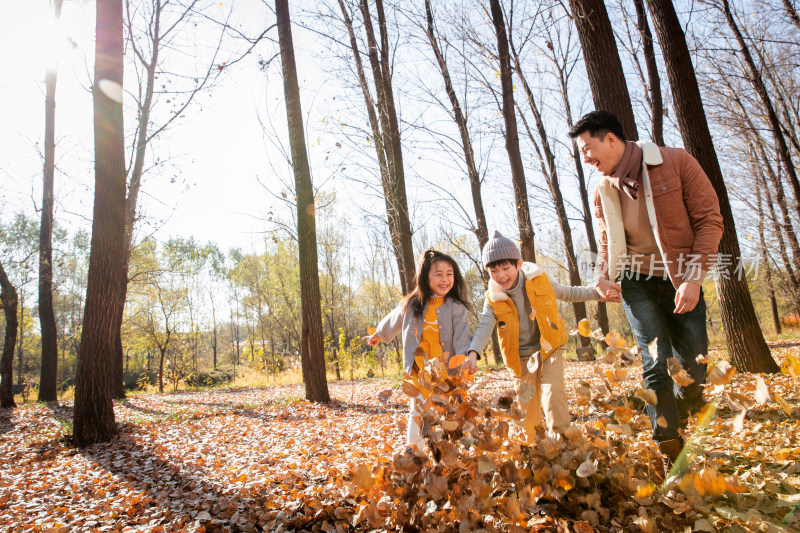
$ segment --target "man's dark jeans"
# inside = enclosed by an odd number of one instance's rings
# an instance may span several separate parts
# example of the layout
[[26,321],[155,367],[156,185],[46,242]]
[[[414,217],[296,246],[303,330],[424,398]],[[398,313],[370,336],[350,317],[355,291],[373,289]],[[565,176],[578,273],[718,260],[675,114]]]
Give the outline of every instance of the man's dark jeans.
[[[702,389],[706,376],[706,365],[696,362],[697,355],[707,355],[708,345],[706,326],[706,307],[702,290],[696,307],[690,312],[683,314],[674,313],[676,291],[670,280],[642,275],[626,271],[621,279],[622,303],[643,358],[643,374],[647,387],[655,392],[658,400],[656,406],[647,405],[647,410],[652,422],[654,441],[661,442],[679,438],[679,419],[698,409],[702,404]],[[668,373],[667,358],[679,356],[683,367],[695,381],[687,387],[679,387]],[[648,345],[657,338],[657,355],[648,353]],[[664,428],[657,423],[660,416],[666,423]]]

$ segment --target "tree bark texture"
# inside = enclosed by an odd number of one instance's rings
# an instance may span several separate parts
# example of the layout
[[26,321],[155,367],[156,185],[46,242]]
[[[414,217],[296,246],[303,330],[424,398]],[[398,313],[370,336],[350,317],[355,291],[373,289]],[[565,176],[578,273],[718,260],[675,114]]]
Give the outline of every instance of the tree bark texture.
[[638,133],[625,77],[607,10],[603,0],[570,0],[569,4],[572,12],[572,18],[577,28],[594,103],[597,110],[604,110],[612,113],[619,119],[627,140],[638,140]]
[[664,112],[660,78],[654,48],[653,37],[648,23],[647,16],[644,4],[644,0],[633,0],[637,16],[637,28],[642,38],[643,52],[648,75],[648,80],[650,96],[649,100],[651,109],[652,121],[652,139],[658,146],[664,146],[663,129],[663,120]]
[[275,0],[284,88],[292,162],[296,187],[298,226],[298,238],[302,316],[301,359],[303,378],[306,390],[306,398],[311,401],[330,402],[323,349],[323,338],[320,296],[313,187],[305,142],[299,88],[293,46],[288,0]]
[[[781,214],[782,223],[773,225],[779,240],[780,251],[785,264],[787,273],[792,284],[796,305],[800,305],[800,283],[796,277],[794,272],[800,272],[800,244],[793,226],[786,196],[780,176],[773,166],[760,133],[752,122],[739,96],[734,93],[732,97],[742,112],[748,130],[745,135],[750,141],[751,147],[758,152],[751,155],[751,159],[755,156],[757,161],[760,160],[757,176],[764,180],[764,186],[762,192],[768,199],[768,208],[773,216],[773,221],[778,222],[775,217],[774,204],[777,203]],[[769,186],[764,175],[765,171],[775,192],[775,202],[773,203]],[[786,251],[786,240],[792,252],[791,259],[793,263],[789,264],[789,257]],[[783,233],[787,234],[785,242]]]
[[509,159],[516,206],[517,217],[520,235],[520,247],[524,261],[535,262],[535,236],[532,224],[528,201],[528,195],[523,163],[520,151],[514,99],[512,74],[510,60],[509,44],[502,7],[499,0],[490,0],[491,17],[495,30],[498,46],[497,58],[499,65],[502,93],[502,111],[505,128],[505,144]]
[[772,197],[767,181],[762,172],[756,174],[759,182],[766,206],[766,213],[772,224],[773,231],[778,241],[778,250],[784,267],[784,271],[778,270],[784,282],[788,287],[788,292],[793,302],[794,309],[800,309],[800,282],[797,277],[787,252],[784,237],[773,206]]
[[445,90],[452,106],[453,118],[457,125],[461,139],[461,144],[467,168],[476,220],[476,227],[474,231],[478,240],[481,250],[488,240],[488,230],[481,193],[481,182],[475,159],[474,152],[467,124],[467,119],[463,112],[455,91],[446,61],[439,46],[434,27],[434,22],[430,0],[426,0],[425,4],[427,24],[427,36],[437,61],[445,86]]
[[[593,212],[590,206],[588,189],[580,152],[574,139],[572,141],[573,157],[582,205],[584,227],[585,227],[589,249],[592,255],[593,261],[597,259],[598,253],[597,243],[593,226]],[[553,59],[559,72],[560,89],[566,115],[568,128],[571,129],[574,124],[571,111],[571,106],[568,94],[568,75],[563,65],[560,65]],[[597,301],[596,314],[596,319],[601,330],[606,332],[610,331],[606,302]],[[605,347],[605,340],[600,343]]]
[[[730,258],[733,265],[741,264],[742,259],[727,191],[708,126],[696,77],[683,30],[672,3],[668,0],[647,0],[666,65],[673,96],[673,102],[682,138],[687,151],[695,157],[708,176],[717,194],[725,230],[720,243],[718,253]],[[746,279],[732,271],[729,275],[720,275],[716,283],[720,306],[720,311],[731,362],[739,371],[754,372],[778,372],[779,368],[771,356],[756,315]]]
[[798,12],[791,0],[783,0],[783,4],[786,11],[788,17],[798,30],[800,30],[800,15],[798,15]]
[[[43,183],[39,246],[39,270],[38,291],[39,303],[38,308],[41,333],[41,363],[38,401],[57,401],[58,348],[57,343],[57,330],[53,304],[52,234],[53,230],[54,202],[55,140],[55,96],[57,80],[57,66],[52,66],[45,72],[45,127]],[[61,0],[54,0],[54,19],[59,20],[61,12]]]
[[[514,60],[514,67],[528,101],[529,106],[534,116],[537,134],[539,139],[537,143],[521,111],[520,113],[531,141],[540,159],[541,170],[549,189],[564,243],[564,249],[567,260],[567,269],[569,277],[569,285],[578,286],[582,285],[573,243],[572,232],[567,215],[563,197],[560,187],[556,162],[538,105],[521,67],[520,58],[509,34],[510,50]],[[576,324],[587,317],[586,302],[575,302],[572,304]],[[591,342],[588,337],[579,336],[579,342],[582,347],[589,347]]]
[[112,400],[115,329],[115,318],[119,314],[121,278],[124,256],[125,224],[124,219],[126,179],[122,104],[123,62],[123,12],[121,0],[103,0],[96,3],[96,29],[95,82],[93,88],[95,152],[95,188],[91,248],[83,329],[77,363],[74,417],[74,441],[81,447],[110,440],[116,431]]
[[773,283],[770,263],[768,255],[765,234],[765,225],[764,223],[765,215],[763,207],[761,187],[766,185],[761,175],[755,180],[756,189],[759,241],[759,249],[762,266],[765,270],[765,279],[769,296],[774,329],[777,334],[781,334],[781,329],[780,317]]
[[359,5],[362,14],[368,46],[368,54],[376,90],[378,117],[382,132],[381,136],[385,153],[385,160],[388,167],[388,181],[384,186],[384,191],[391,203],[387,207],[390,233],[399,267],[402,289],[405,294],[414,288],[416,269],[413,250],[412,235],[405,183],[401,138],[393,93],[391,65],[389,54],[388,34],[382,0],[375,1],[380,41],[380,46],[376,39],[367,0],[360,0]]
[[740,49],[740,53],[748,71],[748,79],[756,92],[766,112],[772,135],[776,144],[776,150],[785,170],[794,195],[794,207],[796,212],[800,217],[800,183],[781,125],[765,83],[740,30],[733,16],[728,0],[721,0],[722,9],[727,22],[735,37]]
[[123,363],[124,358],[121,337],[121,333],[128,282],[130,256],[136,212],[149,137],[150,114],[155,90],[155,76],[159,58],[161,30],[160,26],[161,6],[156,4],[153,10],[151,35],[152,41],[152,51],[149,58],[143,57],[138,50],[134,50],[140,63],[144,68],[146,75],[144,98],[138,110],[138,119],[134,161],[128,180],[125,210],[125,232],[126,230],[123,271],[121,277],[122,289],[120,293],[121,304],[119,314],[115,319],[116,327],[113,398],[118,399],[125,398]]
[[18,297],[15,288],[10,281],[1,263],[0,264],[0,300],[2,304],[6,323],[2,355],[0,359],[0,407],[7,408],[16,406],[13,393],[13,360],[16,341],[18,322],[17,313]]

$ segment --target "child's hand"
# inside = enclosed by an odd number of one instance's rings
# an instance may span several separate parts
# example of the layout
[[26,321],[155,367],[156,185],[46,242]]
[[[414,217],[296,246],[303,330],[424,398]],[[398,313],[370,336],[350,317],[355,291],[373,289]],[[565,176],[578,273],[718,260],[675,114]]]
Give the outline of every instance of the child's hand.
[[380,337],[379,339],[375,334],[364,337],[362,337],[362,340],[365,340],[370,347],[373,347],[378,344],[381,340]]
[[478,353],[473,350],[468,353],[468,359],[465,363],[470,374],[474,374],[477,370],[477,359]]
[[620,285],[606,279],[599,281],[595,287],[596,292],[599,294],[601,301],[606,302],[614,302],[618,303],[621,302],[621,298],[620,293],[622,289]]

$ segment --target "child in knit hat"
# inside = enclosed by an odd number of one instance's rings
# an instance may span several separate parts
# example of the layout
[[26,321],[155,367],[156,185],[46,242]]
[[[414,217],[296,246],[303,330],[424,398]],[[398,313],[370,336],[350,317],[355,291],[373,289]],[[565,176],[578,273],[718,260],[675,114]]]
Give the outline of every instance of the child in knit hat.
[[536,436],[536,427],[542,425],[542,408],[550,435],[563,432],[571,425],[565,388],[563,355],[568,335],[564,323],[558,311],[556,299],[571,302],[601,299],[599,293],[592,287],[578,287],[566,286],[551,280],[537,264],[522,261],[521,251],[513,241],[496,232],[482,250],[482,260],[490,278],[482,315],[469,347],[469,357],[472,364],[490,339],[493,328],[497,325],[500,348],[505,365],[519,381],[520,403],[526,414],[522,423],[528,442],[533,442]]
[[[397,334],[402,334],[404,371],[413,377],[424,364],[424,359],[447,358],[457,355],[465,355],[470,342],[470,332],[466,294],[466,286],[457,264],[452,257],[429,248],[424,254],[417,273],[414,289],[402,299],[399,306],[381,320],[374,334],[367,338],[369,346],[374,346],[381,341],[390,342]],[[422,447],[420,411],[417,403],[425,400],[420,396],[412,399],[407,432],[407,444]],[[416,355],[424,351],[424,357]]]

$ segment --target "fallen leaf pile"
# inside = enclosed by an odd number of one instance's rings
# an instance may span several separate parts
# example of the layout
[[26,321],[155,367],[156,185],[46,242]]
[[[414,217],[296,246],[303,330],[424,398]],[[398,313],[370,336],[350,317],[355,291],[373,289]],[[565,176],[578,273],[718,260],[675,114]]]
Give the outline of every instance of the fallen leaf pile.
[[[302,400],[302,385],[135,396],[114,405],[120,433],[112,442],[83,449],[72,448],[65,437],[71,430],[72,407],[39,404],[0,410],[0,518],[3,530],[248,531],[366,531],[370,530],[551,531],[782,531],[800,527],[800,342],[773,344],[773,354],[785,373],[772,375],[738,374],[712,350],[705,398],[710,407],[689,423],[683,474],[665,483],[660,455],[650,439],[650,422],[642,408],[656,397],[641,385],[640,356],[611,333],[609,350],[593,363],[566,363],[566,374],[573,424],[564,439],[541,434],[533,445],[526,445],[517,425],[519,398],[531,393],[502,369],[471,377],[433,361],[412,384],[380,379],[329,384],[333,401],[324,406]],[[422,409],[424,450],[406,450],[404,435],[409,406],[403,393],[429,393]]]

